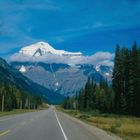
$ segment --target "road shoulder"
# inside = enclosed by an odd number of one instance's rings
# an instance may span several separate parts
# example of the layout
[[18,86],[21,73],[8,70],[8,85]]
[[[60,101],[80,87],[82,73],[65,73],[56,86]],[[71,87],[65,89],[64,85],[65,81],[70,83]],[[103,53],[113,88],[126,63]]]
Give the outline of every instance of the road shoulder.
[[66,117],[68,119],[74,122],[79,124],[88,131],[95,136],[102,140],[121,140],[123,139],[111,133],[105,131],[92,125],[86,123],[76,118],[74,118],[74,117],[67,114],[63,112],[59,111],[56,112],[61,115]]

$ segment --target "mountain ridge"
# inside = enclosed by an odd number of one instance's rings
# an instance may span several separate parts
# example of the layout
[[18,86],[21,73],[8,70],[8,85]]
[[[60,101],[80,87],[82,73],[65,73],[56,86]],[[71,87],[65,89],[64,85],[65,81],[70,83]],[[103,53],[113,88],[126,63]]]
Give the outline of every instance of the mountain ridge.
[[[79,90],[83,87],[89,77],[94,77],[98,83],[100,80],[100,78],[104,78],[104,79],[108,78],[109,82],[111,77],[111,72],[110,68],[105,66],[100,66],[98,71],[97,72],[95,66],[91,65],[86,65],[88,64],[82,65],[71,66],[67,64],[49,63],[51,64],[49,64],[41,62],[37,63],[27,62],[12,62],[11,65],[17,69],[20,70],[23,65],[26,69],[26,72],[23,72],[23,75],[27,77],[33,81],[56,92],[56,90],[63,95],[67,96],[71,96],[73,95]],[[106,73],[109,73],[109,75],[106,75]]]
[[63,101],[64,97],[63,96],[58,94],[59,93],[55,93],[52,91],[34,82],[29,79],[21,74],[18,70],[13,68],[11,64],[10,66],[4,59],[0,58],[0,80],[1,78],[0,82],[4,82],[4,81],[8,83],[10,83],[17,86],[23,90],[25,90],[29,92],[30,94],[40,96],[44,98],[44,100],[48,102],[49,103],[53,103],[55,104]]
[[70,52],[62,50],[57,50],[55,49],[50,45],[46,42],[41,42],[43,41],[39,42],[38,42],[34,44],[24,47],[21,49],[20,49],[19,53],[25,55],[34,56],[39,57],[37,56],[42,56],[48,53],[51,54],[59,55],[72,56],[80,56],[83,54],[80,52]]

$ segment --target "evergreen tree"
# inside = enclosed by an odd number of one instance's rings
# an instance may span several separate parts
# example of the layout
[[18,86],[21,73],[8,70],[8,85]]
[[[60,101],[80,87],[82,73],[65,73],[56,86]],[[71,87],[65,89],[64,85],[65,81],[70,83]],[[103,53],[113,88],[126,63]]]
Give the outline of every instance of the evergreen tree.
[[135,94],[136,96],[136,84],[137,80],[136,82],[137,74],[137,57],[138,59],[137,54],[137,46],[136,41],[132,47],[132,50],[130,52],[130,62],[129,66],[130,64],[129,73],[129,80],[128,93],[128,97],[129,105],[128,103],[129,113],[131,114],[135,114],[134,111],[135,113],[134,102],[136,101],[134,101],[136,97]]
[[88,78],[88,80],[85,86],[84,100],[84,109],[89,109],[89,105],[90,95],[90,89],[91,91],[90,86],[90,78]]
[[115,53],[114,67],[113,76],[112,84],[114,92],[115,92],[114,105],[114,111],[119,113],[120,111],[121,105],[121,101],[120,99],[122,91],[121,86],[121,71],[122,67],[121,58],[121,52],[120,47],[121,46],[117,45]]
[[136,105],[137,115],[140,116],[140,46],[138,49],[138,58],[137,71],[137,79],[138,77],[137,81],[136,94],[137,92],[136,97]]

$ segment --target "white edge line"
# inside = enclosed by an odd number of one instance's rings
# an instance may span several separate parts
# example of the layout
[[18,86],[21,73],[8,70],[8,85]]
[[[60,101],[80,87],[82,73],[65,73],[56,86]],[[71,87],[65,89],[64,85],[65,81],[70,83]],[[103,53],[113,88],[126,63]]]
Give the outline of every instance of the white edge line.
[[59,120],[55,110],[54,109],[55,116],[58,123],[63,134],[65,140],[69,140],[68,139],[65,133]]

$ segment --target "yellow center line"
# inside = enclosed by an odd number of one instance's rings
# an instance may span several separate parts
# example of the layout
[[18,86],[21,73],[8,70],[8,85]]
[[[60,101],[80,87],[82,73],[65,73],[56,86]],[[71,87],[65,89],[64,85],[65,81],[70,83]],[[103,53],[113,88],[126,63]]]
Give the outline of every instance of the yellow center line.
[[12,131],[9,129],[3,132],[0,132],[0,137],[5,135],[9,133],[10,132]]

